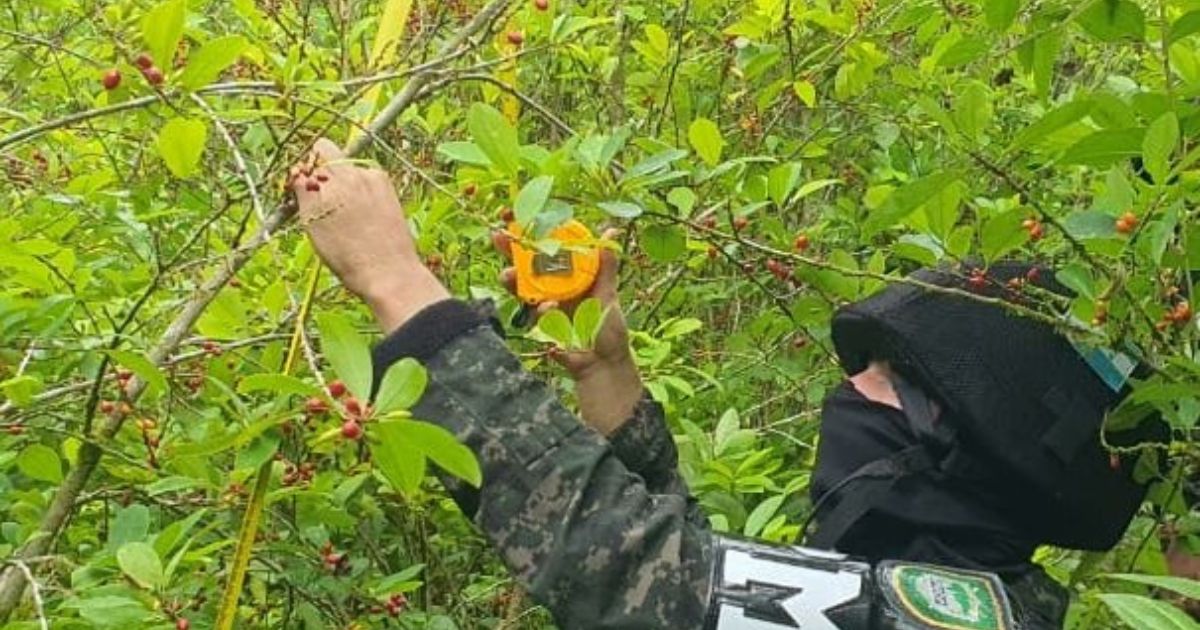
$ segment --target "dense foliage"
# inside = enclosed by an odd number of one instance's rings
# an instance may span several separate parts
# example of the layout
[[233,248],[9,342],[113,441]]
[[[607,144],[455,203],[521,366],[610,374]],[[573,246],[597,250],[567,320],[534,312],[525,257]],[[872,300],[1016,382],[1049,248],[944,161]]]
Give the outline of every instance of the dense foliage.
[[[1044,549],[1038,557],[1075,594],[1070,627],[1196,628],[1174,603],[1200,592],[1197,582],[1169,578],[1168,559],[1200,548],[1197,513],[1183,489],[1197,473],[1200,370],[1190,296],[1200,264],[1200,164],[1200,3],[1193,0],[392,0],[385,2],[338,0],[8,0],[0,14],[0,452],[0,621],[6,628],[211,627],[224,607],[233,627],[539,628],[547,625],[426,471],[425,460],[472,481],[476,463],[435,427],[406,418],[425,381],[419,365],[398,366],[370,423],[356,421],[366,393],[368,314],[315,265],[312,250],[282,208],[286,172],[318,136],[375,141],[361,154],[393,171],[428,265],[458,294],[498,298],[507,316],[516,307],[494,281],[503,262],[490,250],[489,233],[504,206],[547,226],[567,217],[624,227],[623,293],[645,382],[668,409],[688,479],[716,528],[788,543],[800,539],[820,401],[841,376],[828,339],[832,310],[924,264],[970,261],[963,274],[1008,256],[1051,261],[1078,297],[1066,305],[1031,295],[1023,303],[1083,340],[1136,348],[1158,367],[1115,421],[1136,422],[1145,407],[1160,410],[1175,433],[1168,455],[1134,447],[1113,453],[1114,462],[1134,461],[1154,484],[1147,504],[1118,548],[1103,554]],[[543,358],[552,331],[511,341],[533,369],[570,386]],[[36,582],[35,597],[12,598],[28,573]]]

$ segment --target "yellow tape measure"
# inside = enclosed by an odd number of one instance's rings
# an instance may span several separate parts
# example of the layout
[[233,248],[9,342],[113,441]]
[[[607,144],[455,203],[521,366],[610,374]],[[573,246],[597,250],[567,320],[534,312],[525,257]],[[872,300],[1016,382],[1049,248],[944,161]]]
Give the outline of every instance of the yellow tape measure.
[[[561,242],[564,247],[554,256],[525,247],[519,241],[523,232],[516,223],[508,224],[507,231],[513,238],[511,245],[513,263],[516,273],[518,299],[527,304],[534,305],[549,301],[564,302],[579,298],[590,290],[596,279],[600,266],[600,250],[593,245],[594,237],[591,231],[580,222],[571,220],[549,232],[548,238]],[[589,243],[587,247],[571,247],[581,243]]]

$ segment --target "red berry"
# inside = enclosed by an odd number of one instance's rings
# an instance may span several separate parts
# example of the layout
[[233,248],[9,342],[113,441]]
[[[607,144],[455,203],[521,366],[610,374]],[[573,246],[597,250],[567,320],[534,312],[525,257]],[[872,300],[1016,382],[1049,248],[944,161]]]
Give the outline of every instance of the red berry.
[[977,269],[972,272],[968,280],[968,284],[971,289],[977,291],[981,291],[985,289],[987,285],[987,278],[986,274],[983,270]]
[[806,251],[811,245],[810,237],[806,234],[800,234],[795,238],[794,247],[797,251],[802,252]]
[[749,219],[740,216],[733,219],[733,226],[735,230],[740,231],[745,228],[749,225]]
[[513,30],[515,31],[509,31],[507,35],[507,39],[509,43],[515,46],[521,46],[524,42],[524,34],[520,31]]
[[135,59],[135,64],[140,68],[144,70],[151,68],[154,64],[152,57],[148,53],[142,52]]
[[360,402],[355,397],[349,397],[344,402],[344,404],[347,414],[356,417],[362,415],[362,407]]
[[362,425],[356,420],[348,420],[341,426],[341,434],[345,439],[356,441],[362,437],[363,433]]
[[115,409],[115,404],[111,401],[106,400],[99,403],[99,409],[102,413],[107,414],[111,414]]
[[507,207],[503,207],[500,212],[500,219],[506,223],[512,223],[515,219],[515,215],[512,209]]
[[709,216],[704,219],[702,223],[703,226],[708,229],[714,229],[717,223],[715,217]]
[[117,380],[123,382],[129,381],[132,378],[133,374],[130,370],[124,369],[119,369],[116,373]]
[[165,79],[163,72],[158,68],[152,65],[151,67],[143,69],[143,75],[147,82],[155,86],[161,85]]
[[188,619],[181,617],[176,620],[175,626],[176,630],[190,630],[190,623]]
[[719,251],[715,246],[709,246],[707,250],[707,255],[709,259],[714,259],[718,257]]
[[322,399],[317,397],[313,397],[306,402],[305,409],[306,413],[310,415],[320,415],[326,413],[329,408],[327,403]]
[[1170,316],[1172,320],[1178,324],[1187,324],[1192,318],[1192,310],[1189,302],[1180,302],[1175,307]]
[[1126,212],[1121,217],[1116,220],[1115,226],[1117,231],[1122,234],[1129,234],[1133,232],[1137,226],[1138,222],[1137,216],[1131,212]]
[[114,68],[105,72],[102,78],[102,83],[105,89],[110,91],[115,89],[120,85],[122,77],[120,71]]
[[321,189],[320,183],[315,180],[309,180],[306,184],[305,189],[310,192],[319,192]]
[[347,393],[347,386],[340,380],[334,380],[328,384],[328,392],[330,396],[336,399],[339,399]]
[[540,11],[544,11],[548,10],[549,6],[549,0],[535,0],[534,3],[535,8]]
[[1026,274],[1026,280],[1031,283],[1036,283],[1040,278],[1040,271],[1038,267],[1030,268]]
[[1035,221],[1032,226],[1028,228],[1029,232],[1030,239],[1035,242],[1043,238],[1044,234],[1044,229],[1041,223]]
[[469,183],[464,187],[463,192],[464,195],[469,198],[475,196],[477,192],[477,185],[474,183]]
[[792,344],[794,348],[799,349],[805,348],[808,344],[808,337],[801,335],[797,335],[793,340]]

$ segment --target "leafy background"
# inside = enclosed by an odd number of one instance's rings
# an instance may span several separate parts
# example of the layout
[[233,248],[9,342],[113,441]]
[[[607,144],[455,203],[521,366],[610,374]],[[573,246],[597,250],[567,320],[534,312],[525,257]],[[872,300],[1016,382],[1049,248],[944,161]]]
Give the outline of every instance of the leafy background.
[[[319,267],[285,208],[285,172],[320,134],[348,142],[393,172],[427,263],[458,294],[499,299],[506,316],[516,308],[499,290],[488,236],[505,206],[544,229],[568,217],[625,227],[623,287],[638,363],[678,437],[684,472],[716,529],[794,543],[805,516],[819,402],[841,377],[827,336],[831,312],[921,265],[971,260],[962,273],[1012,255],[1053,262],[1079,297],[1063,305],[1028,296],[1032,311],[1067,313],[1071,335],[1140,348],[1159,368],[1121,413],[1131,423],[1148,407],[1162,412],[1174,431],[1168,458],[1135,447],[1112,454],[1153,484],[1149,500],[1120,545],[1107,554],[1041,549],[1037,558],[1075,593],[1068,627],[1195,628],[1181,607],[1199,598],[1197,582],[1168,576],[1187,551],[1200,552],[1194,497],[1183,490],[1196,476],[1200,378],[1189,296],[1200,257],[1196,219],[1200,3],[1186,0],[753,0],[388,0],[166,0],[8,0],[0,14],[0,428],[0,619],[12,627],[542,628],[550,623],[521,593],[427,472],[430,464],[477,482],[478,469],[452,441],[406,413],[425,383],[419,365],[402,366],[361,442],[341,437],[351,402],[323,392],[336,379],[361,398],[371,321]],[[511,340],[529,367],[570,387],[544,360],[548,344],[589,338],[559,321],[557,329]],[[15,600],[26,574],[36,579],[36,596]],[[144,52],[165,80],[137,65]]]

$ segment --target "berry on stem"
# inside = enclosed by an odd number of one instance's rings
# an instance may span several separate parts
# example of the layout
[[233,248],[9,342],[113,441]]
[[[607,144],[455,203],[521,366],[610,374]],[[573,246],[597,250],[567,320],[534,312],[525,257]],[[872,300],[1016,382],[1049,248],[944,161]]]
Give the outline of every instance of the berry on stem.
[[363,436],[363,429],[361,424],[356,420],[352,419],[345,421],[341,428],[341,435],[348,440],[357,441]]
[[144,70],[148,69],[154,66],[154,62],[151,56],[147,53],[143,52],[138,55],[135,59],[135,64],[140,68]]
[[322,399],[314,396],[306,401],[305,410],[308,415],[320,415],[328,412],[329,408],[328,404]]
[[523,45],[525,38],[523,32],[517,30],[513,30],[508,32],[507,37],[509,43],[515,46],[519,46]]
[[799,252],[804,252],[808,250],[811,245],[810,237],[806,234],[802,233],[796,236],[794,243],[794,249]]
[[534,5],[536,9],[540,11],[544,11],[548,10],[549,6],[549,0],[534,0]]
[[143,69],[143,75],[147,82],[154,86],[160,85],[165,81],[165,76],[162,71],[162,70],[155,66],[151,66],[151,67]]
[[343,403],[347,412],[350,416],[357,417],[361,416],[363,411],[361,403],[355,397],[349,397]]
[[183,617],[181,617],[176,620],[175,626],[176,630],[190,630],[190,623],[188,619]]
[[102,83],[105,90],[111,91],[116,89],[120,85],[122,76],[118,69],[113,68],[105,72],[102,78]]
[[735,230],[740,231],[747,227],[749,224],[749,219],[742,216],[740,216],[733,219],[733,226]]
[[347,388],[343,381],[339,380],[334,380],[328,384],[328,392],[330,396],[336,399],[339,399],[347,394]]

